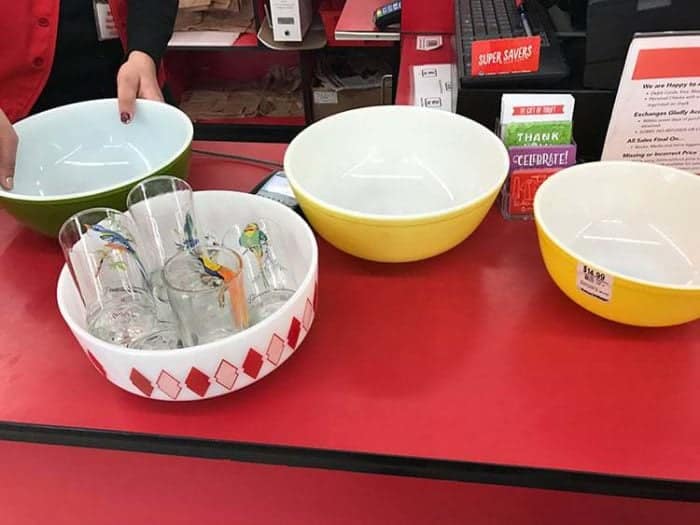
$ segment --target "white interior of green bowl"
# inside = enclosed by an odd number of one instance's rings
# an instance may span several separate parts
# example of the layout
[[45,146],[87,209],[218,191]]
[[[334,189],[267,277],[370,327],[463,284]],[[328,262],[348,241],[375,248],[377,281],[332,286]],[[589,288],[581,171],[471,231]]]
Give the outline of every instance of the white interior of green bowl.
[[561,171],[547,180],[537,191],[535,199],[535,213],[538,223],[556,243],[576,258],[600,268],[643,283],[664,286],[700,289],[700,225],[698,204],[700,200],[700,176],[670,168],[634,162],[600,162],[584,164]]
[[415,219],[441,214],[479,200],[494,192],[502,185],[507,175],[509,163],[506,149],[498,138],[486,128],[468,119],[451,113],[409,106],[379,106],[349,111],[321,120],[305,130],[290,144],[285,157],[285,170],[294,188],[328,208],[350,215],[368,217]]
[[141,100],[137,101],[134,119],[127,126],[120,121],[116,99],[105,99],[62,106],[27,118],[14,125],[19,141],[13,191],[2,191],[2,197],[26,200],[47,200],[75,198],[118,188],[142,178],[168,165],[184,152],[192,140],[193,130],[190,120],[178,109],[163,103]]

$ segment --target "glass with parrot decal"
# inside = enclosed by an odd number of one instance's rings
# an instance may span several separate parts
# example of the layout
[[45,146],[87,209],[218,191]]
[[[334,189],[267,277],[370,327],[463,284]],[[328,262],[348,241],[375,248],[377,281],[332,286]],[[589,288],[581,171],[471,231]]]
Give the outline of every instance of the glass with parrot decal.
[[287,246],[283,230],[273,221],[261,217],[245,224],[233,226],[225,235],[223,241],[224,246],[238,251],[243,261],[247,298],[253,322],[258,322],[274,313],[293,295],[297,287],[295,278],[284,263],[293,253],[291,247]]
[[166,264],[163,271],[163,281],[166,287],[169,300],[176,317],[182,341],[185,346],[193,346],[210,342],[234,334],[250,325],[249,315],[243,279],[243,268],[241,258],[236,252],[222,247],[200,248],[195,251],[182,251],[171,258]]
[[77,286],[86,309],[87,328],[94,336],[109,342],[126,346],[143,337],[160,329],[159,323],[146,268],[134,235],[136,229],[133,221],[126,215],[110,208],[94,208],[75,214],[64,223],[59,233],[59,241],[72,276]]
[[165,264],[170,258],[182,251],[193,252],[199,248],[199,240],[196,229],[192,189],[186,181],[170,176],[157,176],[145,180],[133,188],[127,197],[128,209],[136,224],[146,250],[145,262],[162,318],[166,320],[173,320],[166,289],[162,277],[162,271]]

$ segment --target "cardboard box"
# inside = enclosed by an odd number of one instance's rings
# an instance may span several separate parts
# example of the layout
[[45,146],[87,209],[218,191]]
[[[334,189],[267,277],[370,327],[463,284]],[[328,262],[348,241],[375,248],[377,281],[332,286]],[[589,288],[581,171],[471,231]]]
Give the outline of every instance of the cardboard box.
[[351,109],[392,103],[392,78],[390,65],[379,59],[366,55],[358,55],[354,53],[350,55],[340,54],[336,56],[328,56],[320,58],[316,66],[313,90],[313,115],[315,121],[337,113]]

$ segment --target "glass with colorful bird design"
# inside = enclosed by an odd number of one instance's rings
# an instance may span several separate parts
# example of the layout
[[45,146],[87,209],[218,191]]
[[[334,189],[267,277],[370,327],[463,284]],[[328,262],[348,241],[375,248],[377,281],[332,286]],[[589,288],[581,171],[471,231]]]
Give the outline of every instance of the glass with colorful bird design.
[[127,198],[129,213],[134,219],[145,248],[145,262],[161,316],[165,320],[173,320],[166,289],[162,277],[162,271],[166,261],[181,251],[195,251],[199,245],[196,229],[192,189],[186,181],[170,176],[157,176],[145,180],[132,189]]
[[171,258],[166,264],[163,271],[163,280],[166,287],[169,300],[176,317],[181,338],[185,346],[193,346],[214,341],[233,334],[248,327],[250,323],[243,278],[243,270],[241,258],[237,253],[222,247],[212,248],[200,248],[195,251],[182,251]]
[[125,346],[159,329],[160,324],[158,320],[146,269],[134,237],[135,226],[129,217],[116,210],[105,208],[95,208],[75,214],[64,223],[59,233],[59,240],[69,267],[85,305],[87,327],[90,333],[103,340]]
[[284,262],[291,256],[291,249],[286,244],[286,237],[282,229],[273,221],[261,218],[241,226],[235,225],[227,232],[223,240],[223,246],[238,251],[242,257],[248,302],[253,323],[258,322],[274,313],[293,295],[297,287],[296,281]]

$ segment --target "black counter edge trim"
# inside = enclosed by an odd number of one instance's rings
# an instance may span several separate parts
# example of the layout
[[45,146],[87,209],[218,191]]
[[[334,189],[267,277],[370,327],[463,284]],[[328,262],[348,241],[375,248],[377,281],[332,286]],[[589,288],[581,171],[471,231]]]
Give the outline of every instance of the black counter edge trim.
[[0,422],[0,439],[11,441],[170,455],[211,459],[221,459],[253,463],[334,470],[508,486],[635,498],[692,502],[700,502],[700,482],[681,481],[621,476],[551,469],[432,459],[285,446],[264,445],[248,443],[173,437],[158,435],[82,429],[66,427]]
[[275,143],[288,143],[299,133],[304,129],[304,126],[276,125],[244,124],[226,124],[194,123],[194,140],[211,141],[244,142]]

